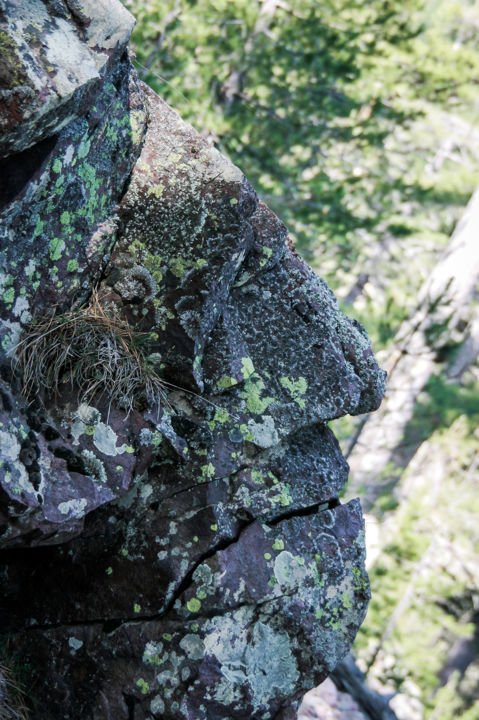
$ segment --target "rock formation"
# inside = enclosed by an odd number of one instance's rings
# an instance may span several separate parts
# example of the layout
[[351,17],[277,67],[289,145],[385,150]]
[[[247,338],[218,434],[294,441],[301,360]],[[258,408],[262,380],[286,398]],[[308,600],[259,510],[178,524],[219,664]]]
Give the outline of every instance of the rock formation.
[[363,523],[358,500],[342,506],[337,499],[349,471],[327,420],[377,408],[385,386],[363,327],[341,314],[333,294],[287,243],[287,229],[259,199],[244,175],[137,78],[127,52],[133,17],[115,0],[5,0],[0,5],[1,240],[0,517],[1,610],[4,657],[21,658],[35,718],[43,720],[241,720],[292,719],[302,694],[328,675],[350,646],[365,613],[370,591],[364,567]]

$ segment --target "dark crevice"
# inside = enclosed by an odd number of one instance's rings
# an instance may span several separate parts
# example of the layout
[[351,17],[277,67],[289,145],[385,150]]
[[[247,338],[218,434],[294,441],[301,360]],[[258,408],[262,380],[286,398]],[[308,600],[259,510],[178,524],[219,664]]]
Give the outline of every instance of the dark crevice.
[[240,523],[240,528],[233,538],[228,538],[218,542],[199,558],[181,581],[170,600],[164,606],[163,610],[152,615],[135,615],[134,618],[110,618],[106,620],[101,618],[86,620],[52,623],[45,623],[28,627],[23,629],[24,632],[51,630],[66,626],[79,627],[85,627],[97,625],[102,625],[103,632],[109,634],[113,632],[122,625],[129,622],[136,623],[159,620],[165,616],[173,607],[175,602],[188,587],[191,583],[193,574],[198,567],[200,565],[218,552],[227,548],[238,541],[240,536],[244,529],[255,521],[245,522]]
[[274,526],[283,521],[296,517],[309,517],[328,510],[333,510],[341,504],[338,498],[334,498],[327,501],[321,502],[304,508],[294,509],[288,512],[273,520],[265,522],[269,526]]
[[126,693],[123,693],[125,704],[128,710],[128,720],[135,720],[135,709],[136,701],[134,697]]
[[233,538],[228,538],[218,542],[207,551],[195,562],[193,566],[186,574],[175,591],[173,596],[165,605],[162,615],[166,614],[172,609],[175,602],[188,588],[192,582],[193,574],[199,566],[217,553],[226,549],[237,542],[246,528],[255,521],[239,521],[239,529]]
[[0,159],[0,211],[10,203],[23,189],[41,167],[43,163],[55,146],[57,141],[57,136],[52,136],[41,141],[22,152]]
[[127,620],[121,619],[111,619],[104,622],[102,627],[103,633],[107,634],[111,634],[123,624]]
[[[95,619],[87,621],[75,621],[54,623],[30,626],[21,630],[26,633],[41,631],[41,632],[63,628],[75,628],[101,626],[102,630],[105,634],[111,634],[123,625],[127,624],[136,625],[148,622],[155,622],[163,618],[166,611],[150,615],[139,615],[137,614],[133,617],[126,617],[106,620],[102,619]],[[260,602],[239,602],[237,605],[216,607],[207,612],[192,614],[190,618],[180,618],[186,623],[190,621],[205,620],[225,615],[245,607],[252,607],[256,609],[260,609],[265,605],[276,602],[286,597],[292,597],[293,593],[282,593],[281,595],[270,597]],[[175,620],[179,620],[176,616]]]
[[[48,622],[30,625],[20,628],[16,628],[9,630],[8,635],[4,633],[0,634],[0,638],[4,638],[18,634],[25,633],[27,634],[38,631],[47,631],[67,627],[91,627],[101,625],[102,627],[105,623],[104,619],[100,619],[96,618],[91,620],[84,620],[63,622],[49,623]],[[128,620],[123,618],[118,621],[118,625],[122,624]],[[107,622],[114,622],[112,619]]]
[[295,591],[292,592],[284,593],[280,595],[269,597],[262,601],[246,602],[240,602],[236,605],[213,607],[208,611],[204,611],[193,616],[192,615],[192,620],[209,620],[218,617],[222,617],[230,613],[235,612],[243,608],[253,608],[255,612],[255,617],[262,611],[263,606],[274,603],[285,598],[290,598],[296,595]]
[[53,452],[54,456],[66,461],[68,472],[75,472],[84,475],[88,474],[83,460],[81,456],[70,449],[61,446],[53,448],[48,446],[49,451]]
[[[132,163],[130,171],[124,180],[117,199],[117,204],[119,208],[123,200],[129,189],[132,179],[134,170],[142,152],[145,143],[150,122],[150,117],[147,111],[141,140],[136,149],[136,153],[132,157]],[[110,271],[110,260],[113,253],[122,236],[124,228],[124,222],[121,211],[119,212],[118,221],[118,227],[111,245],[107,254],[107,257],[99,277],[98,284],[104,282]],[[144,106],[148,107],[146,96],[144,92],[139,86],[139,81],[135,70],[129,59],[126,48],[119,63],[123,62],[129,65],[129,77],[130,89],[133,82],[136,85],[138,92],[143,94],[144,100]],[[114,76],[111,81],[115,84]],[[136,79],[132,78],[134,74]]]
[[13,404],[10,395],[1,388],[0,389],[0,399],[2,403],[3,407],[3,409],[7,412],[12,412],[13,410]]
[[[197,512],[202,512],[216,507],[216,503],[213,502],[191,510],[186,510],[180,514],[176,514],[176,512],[171,510],[166,514],[161,514],[157,513],[155,519],[158,520],[170,521],[173,520],[177,523],[180,523],[189,518],[192,511]],[[162,502],[158,501],[153,503],[149,505],[149,509],[154,510],[153,505],[157,505],[161,508]]]
[[[215,544],[197,560],[193,566],[186,574],[178,586],[170,600],[166,603],[163,611],[159,617],[164,615],[171,611],[176,601],[188,588],[192,582],[195,570],[203,563],[211,557],[237,543],[241,535],[247,527],[258,521],[254,518],[250,520],[238,520],[239,529],[233,538],[227,538]],[[280,517],[265,523],[271,527],[283,521],[296,517],[308,517],[327,510],[332,510],[341,504],[338,498],[333,498],[324,502],[316,503],[305,508],[298,508],[282,514]]]
[[[131,171],[125,179],[120,192],[120,196],[118,203],[120,204],[129,189],[131,183],[133,172],[140,157],[145,143],[150,123],[150,116],[147,109],[147,112],[143,129],[143,134],[137,148]],[[130,87],[133,80],[139,92],[143,93],[146,108],[148,108],[148,104],[146,96],[144,92],[140,87],[135,68],[129,61],[127,51],[125,51],[125,61],[130,65],[129,70]],[[137,77],[134,81],[132,77],[132,74]],[[121,225],[118,234],[121,235]]]
[[[170,500],[178,495],[188,492],[192,490],[198,489],[198,482],[196,482],[189,486],[177,490],[166,496],[160,501],[154,501],[149,507],[153,509],[154,504],[158,506],[156,509],[160,507],[162,503]],[[239,472],[247,467],[247,465],[241,466],[241,468],[230,475],[226,475],[219,477],[214,477],[208,480],[202,481],[201,486],[203,487],[215,482],[218,482],[227,478],[231,478]]]
[[300,316],[304,323],[308,324],[311,322],[311,318],[312,310],[310,306],[304,302],[298,301],[293,304],[293,310]]

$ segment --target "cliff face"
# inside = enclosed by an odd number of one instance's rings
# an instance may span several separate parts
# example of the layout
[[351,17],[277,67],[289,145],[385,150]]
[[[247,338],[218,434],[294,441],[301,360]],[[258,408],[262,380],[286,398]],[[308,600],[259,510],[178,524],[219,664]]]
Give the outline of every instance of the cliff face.
[[347,467],[327,420],[377,408],[385,386],[364,330],[341,313],[331,292],[287,244],[287,229],[257,197],[244,175],[136,78],[126,50],[133,19],[116,0],[9,1],[0,9],[2,55],[0,100],[3,166],[1,229],[1,464],[0,490],[2,618],[10,649],[32,671],[36,718],[140,720],[148,718],[195,720],[294,718],[295,701],[327,675],[347,651],[364,616],[370,592],[364,566],[363,522],[358,501],[341,506],[337,498],[347,479]]

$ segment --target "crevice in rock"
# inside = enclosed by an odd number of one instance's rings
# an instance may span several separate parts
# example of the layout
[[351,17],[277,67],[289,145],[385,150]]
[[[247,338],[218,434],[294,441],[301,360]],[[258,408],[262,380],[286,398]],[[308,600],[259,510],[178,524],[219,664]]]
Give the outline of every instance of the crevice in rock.
[[121,626],[124,622],[128,622],[128,619],[125,620],[121,619],[111,619],[113,620],[108,620],[103,623],[103,627],[102,629],[103,633],[108,635],[112,633]]
[[222,617],[226,615],[237,611],[243,608],[254,608],[254,613],[253,617],[257,617],[265,605],[272,604],[284,598],[289,598],[294,597],[297,593],[296,588],[294,591],[285,593],[272,597],[270,597],[262,601],[240,602],[238,604],[229,606],[213,607],[208,611],[197,614],[194,615],[194,620],[207,620],[218,617]]
[[19,194],[40,168],[57,143],[58,136],[54,135],[41,141],[21,152],[0,159],[0,211],[11,203],[17,194]]
[[[161,505],[162,503],[170,500],[177,496],[190,491],[197,489],[199,485],[197,480],[194,484],[188,486],[180,489],[166,496],[160,501],[155,501],[148,506],[155,511],[155,506],[157,503],[157,510]],[[213,483],[221,481],[227,478],[233,477],[239,470],[234,473],[230,475],[226,475],[219,477],[214,477],[208,480],[201,481],[201,487],[203,487]],[[245,466],[239,469],[244,469]]]
[[134,697],[126,693],[123,693],[123,697],[125,702],[125,704],[128,710],[128,720],[135,720],[135,709],[136,701]]
[[[148,114],[145,121],[145,125],[143,129],[143,134],[140,142],[138,146],[135,161],[136,162],[140,157],[146,140],[150,119]],[[129,189],[132,178],[134,165],[133,164],[132,169],[124,181],[119,195],[118,202],[119,206]],[[110,254],[112,254],[115,246],[122,234],[122,229],[121,218],[120,220],[120,226],[115,241],[110,250]],[[137,73],[132,65],[130,72]],[[102,277],[102,280],[107,274],[104,270]]]
[[[98,618],[86,621],[85,620],[35,625],[23,628],[17,632],[21,633],[43,632],[62,628],[68,628],[101,627],[102,632],[107,635],[114,633],[120,627],[127,624],[136,625],[151,622],[156,622],[164,618],[167,612],[163,612],[150,615],[139,615],[137,614],[133,617],[126,617],[106,620]],[[278,601],[286,597],[293,597],[296,593],[294,591],[271,597],[262,601],[240,602],[238,604],[225,607],[216,607],[207,612],[198,613],[191,616],[191,620],[207,620],[215,617],[219,617],[246,607],[252,607],[256,609],[260,609],[264,606]],[[186,618],[181,618],[183,621],[188,622]],[[177,620],[180,618],[176,617],[171,619]],[[15,633],[9,633],[10,636]]]
[[197,568],[204,562],[214,556],[217,552],[222,551],[237,543],[244,530],[254,522],[254,521],[239,521],[239,529],[235,536],[218,542],[207,551],[194,563],[193,567],[189,570],[181,581],[171,599],[165,605],[163,615],[171,611],[176,601],[188,588],[192,582],[193,575]]
[[[144,105],[146,109],[146,116],[141,138],[137,146],[130,172],[125,178],[117,199],[117,205],[120,206],[129,189],[135,165],[141,155],[146,139],[150,122],[150,115],[148,111],[148,104],[146,95],[143,90],[144,86],[129,59],[126,49],[120,60],[120,63],[124,62],[129,64],[129,81],[131,89],[131,83],[134,82],[144,98]],[[109,249],[107,259],[102,269],[98,284],[101,284],[108,277],[111,257],[116,246],[122,237],[123,223],[120,214],[118,229],[114,237],[114,240]],[[112,79],[113,82],[118,89],[114,80]],[[133,74],[134,80],[132,78]]]
[[341,505],[341,504],[338,498],[334,498],[329,500],[306,507],[292,510],[283,514],[279,517],[265,523],[269,526],[274,526],[283,521],[296,517],[309,517],[328,510],[332,510]]

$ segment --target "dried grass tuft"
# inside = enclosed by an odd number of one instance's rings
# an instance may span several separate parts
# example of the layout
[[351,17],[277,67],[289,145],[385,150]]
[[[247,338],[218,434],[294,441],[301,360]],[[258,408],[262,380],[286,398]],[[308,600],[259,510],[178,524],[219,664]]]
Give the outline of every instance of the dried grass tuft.
[[0,720],[29,720],[30,716],[28,709],[25,703],[24,696],[22,689],[14,678],[10,669],[0,662]]
[[23,375],[23,395],[28,398],[36,394],[41,387],[50,395],[57,396],[61,385],[68,383],[79,390],[81,401],[88,404],[95,395],[106,395],[110,402],[130,412],[134,407],[143,406],[153,407],[166,401],[165,384],[158,376],[149,362],[143,349],[149,334],[135,332],[113,304],[104,302],[95,290],[88,303],[65,313],[33,320],[16,347],[16,358]]

